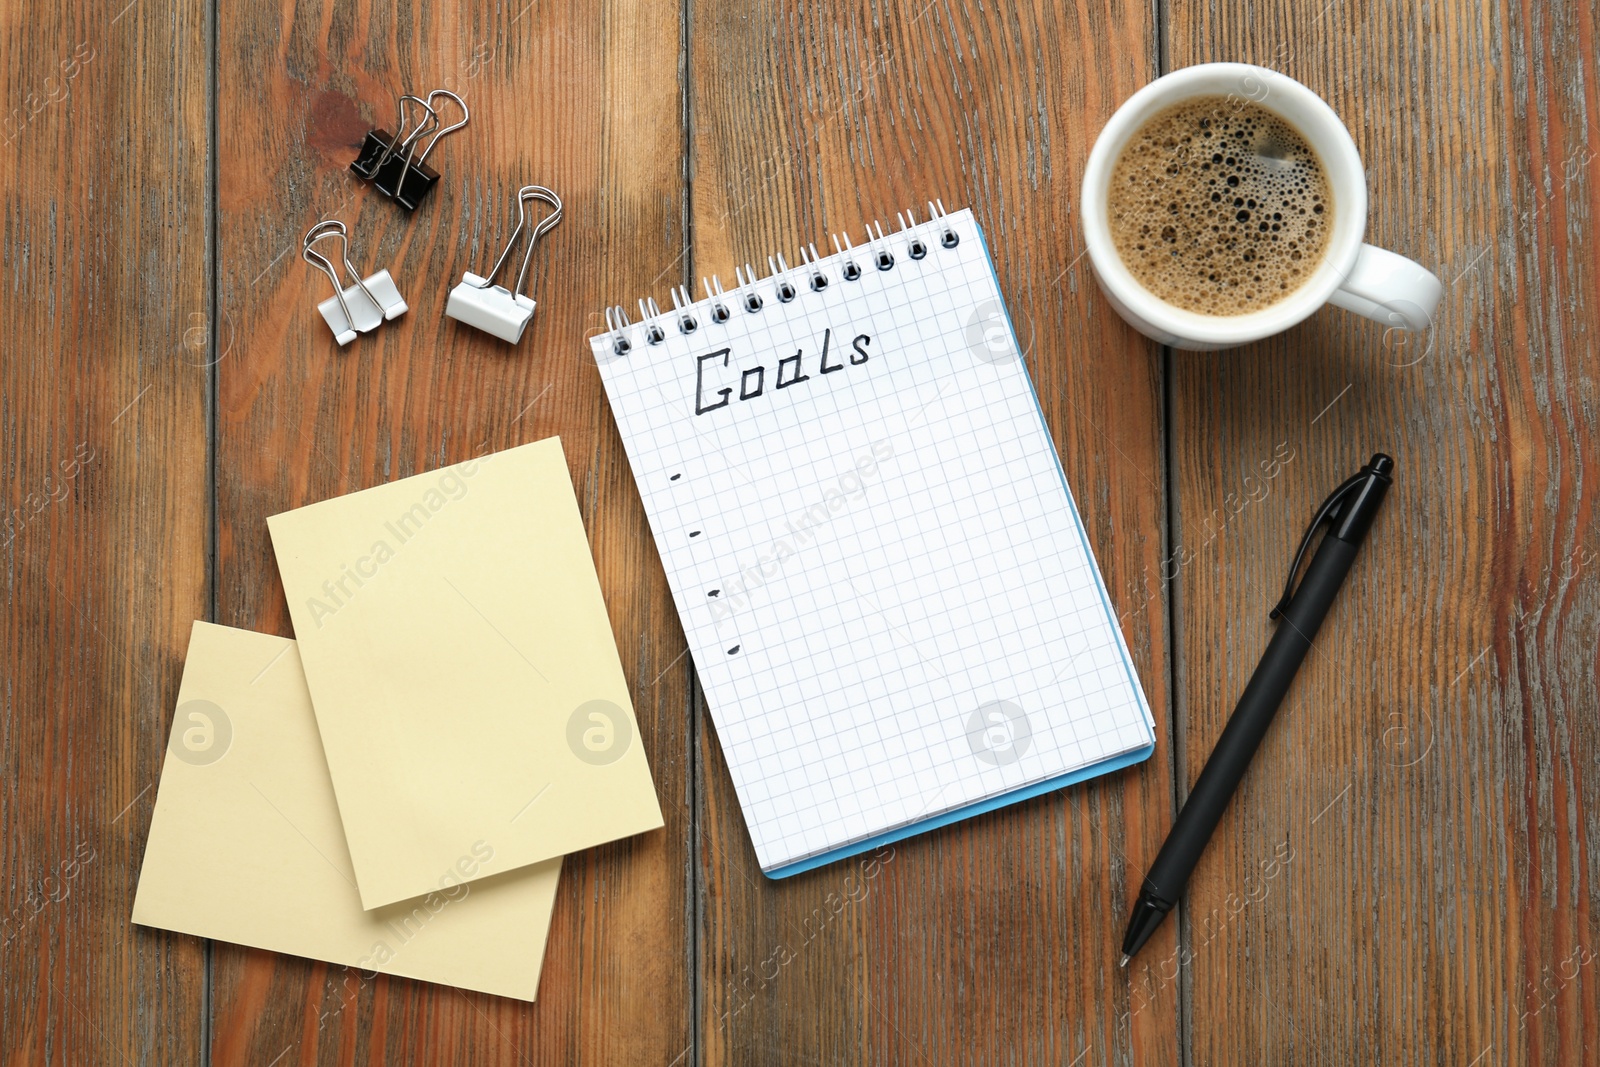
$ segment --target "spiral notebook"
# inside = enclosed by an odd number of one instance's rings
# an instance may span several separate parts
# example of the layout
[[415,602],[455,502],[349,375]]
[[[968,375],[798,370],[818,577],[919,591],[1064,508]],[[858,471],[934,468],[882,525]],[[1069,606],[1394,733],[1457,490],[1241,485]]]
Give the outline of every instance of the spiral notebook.
[[668,313],[643,300],[637,324],[615,307],[591,345],[633,470],[760,866],[772,878],[789,875],[1137,762],[1153,752],[1153,724],[1004,307],[982,234],[969,210],[947,214],[930,204],[933,218],[886,235],[880,226],[861,247],[835,237],[835,253],[823,258],[810,246],[796,268],[774,256],[770,277],[743,268],[732,291],[710,281],[698,303],[679,290]]

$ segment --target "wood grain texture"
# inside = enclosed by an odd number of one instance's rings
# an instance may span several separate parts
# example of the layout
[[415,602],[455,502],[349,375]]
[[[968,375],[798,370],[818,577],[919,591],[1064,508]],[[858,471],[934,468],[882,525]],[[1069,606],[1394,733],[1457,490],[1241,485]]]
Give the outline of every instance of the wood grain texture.
[[[1596,826],[1600,824],[1599,256],[1600,87],[1592,2],[1296,0],[992,5],[612,0],[223,4],[98,3],[67,8],[25,0],[0,9],[0,59],[10,110],[0,136],[0,1063],[1065,1063],[1600,1063]],[[978,213],[1049,424],[1158,720],[1158,755],[1138,768],[778,884],[760,875],[585,337],[601,327],[598,310],[843,231],[935,197]],[[133,927],[127,921],[191,619],[290,633],[264,520],[281,510],[555,433],[562,435],[665,814],[665,830],[574,857],[564,873],[539,1002],[531,1006]],[[1449,292],[1427,343],[1328,309],[1277,340],[1219,355],[1163,354],[1124,326],[1091,284],[1075,211],[1082,164],[1105,118],[1159,69],[1221,59],[1255,60],[1307,83],[1346,117],[1372,180],[1371,240],[1434,266]],[[1112,966],[1131,896],[1171,819],[1174,789],[1192,781],[1271,631],[1266,615],[1307,517],[1328,489],[1380,447],[1401,465],[1391,498],[1250,776],[1202,862],[1182,912],[1123,974]],[[368,126],[392,123],[395,94],[441,86],[467,97],[474,122],[438,149],[445,181],[415,217],[376,197],[344,169]],[[534,259],[535,322],[514,350],[442,318],[447,287],[497,256],[528,180],[560,191],[569,213]],[[340,351],[313,308],[327,288],[295,248],[309,224],[331,215],[350,223],[358,266],[391,268],[413,310]]]
[[[8,1064],[195,1063],[201,1053],[204,974],[201,946],[150,935],[129,925],[134,888],[190,622],[206,610],[208,513],[204,352],[207,305],[206,52],[202,5],[132,6],[113,0],[85,5],[8,4],[0,15],[0,63],[8,109],[0,133],[0,689],[0,1061]],[[141,136],[107,136],[131,127]]]
[[[217,945],[213,1063],[458,1062],[469,1063],[669,1062],[690,1044],[687,848],[689,844],[688,680],[681,632],[585,339],[612,293],[650,286],[682,244],[681,88],[673,72],[682,11],[671,3],[571,3],[450,7],[223,4],[220,22],[220,298],[234,342],[218,365],[219,622],[290,633],[264,520],[269,514],[524,442],[562,436],[667,823],[666,829],[579,854],[565,864],[538,1001],[534,1006],[398,979],[361,980],[345,969]],[[530,288],[540,307],[520,345],[510,347],[443,317],[445,295],[465,270],[486,271],[516,224],[515,190],[533,181],[563,195],[567,215],[537,250]],[[474,109],[471,123],[429,158],[445,176],[424,208],[409,216],[345,171],[370,125],[391,127],[398,93],[452,88]],[[413,310],[340,351],[314,308],[329,292],[327,278],[300,261],[298,245],[309,224],[332,216],[350,225],[354,261],[365,272],[388,266]]]
[[[731,277],[733,266],[813,242],[824,248],[829,230],[849,230],[861,241],[862,223],[939,196],[950,209],[971,205],[984,227],[1020,341],[1158,719],[1158,736],[1166,737],[1166,613],[1159,578],[1164,511],[1159,354],[1123,325],[1093,292],[1075,236],[1075,189],[1093,134],[1117,102],[1153,74],[1155,37],[1143,9],[1122,5],[979,7],[954,4],[802,6],[692,2],[689,8],[693,185],[692,274]],[[701,1039],[706,1063],[1091,1063],[1177,1060],[1174,1002],[1137,1004],[1110,967],[1137,880],[1171,814],[1168,752],[1136,769],[781,882],[767,881],[759,871],[713,730],[702,707],[700,794]]]
[[[1592,4],[1170,3],[1170,64],[1232,58],[1268,64],[1319,91],[1348,122],[1372,185],[1369,239],[1432,265],[1449,290],[1429,346],[1329,309],[1277,340],[1228,354],[1175,356],[1173,427],[1179,543],[1197,554],[1179,576],[1178,706],[1191,782],[1269,634],[1267,615],[1303,526],[1320,498],[1378,448],[1395,455],[1399,472],[1388,503],[1246,783],[1190,886],[1186,931],[1192,1062],[1576,1063],[1600,1061],[1600,931],[1594,909],[1600,745],[1595,682],[1600,570],[1595,514],[1600,260],[1593,253],[1599,174]],[[1281,447],[1295,457],[1265,483],[1257,464]],[[1234,915],[1228,894],[1245,892],[1250,902]]]

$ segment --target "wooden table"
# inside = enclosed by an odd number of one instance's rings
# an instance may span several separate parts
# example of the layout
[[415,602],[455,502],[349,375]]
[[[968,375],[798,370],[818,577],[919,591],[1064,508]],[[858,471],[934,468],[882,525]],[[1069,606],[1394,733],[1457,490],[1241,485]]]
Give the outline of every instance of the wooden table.
[[[1,1063],[698,1063],[1568,1063],[1600,1061],[1600,742],[1596,690],[1600,642],[1600,261],[1593,244],[1600,192],[1595,6],[1582,0],[1533,4],[1281,2],[787,4],[656,0],[369,5],[19,0],[1,13],[0,62],[11,98],[0,150],[0,457],[6,509],[0,649]],[[871,870],[846,862],[776,885],[759,874],[586,339],[603,309],[847,230],[933,197],[977,210],[1060,453],[1158,721],[1158,754],[1139,768],[909,841]],[[566,865],[537,1005],[381,977],[344,1004],[341,968],[131,927],[130,909],[191,620],[291,633],[263,519],[295,506],[555,433],[563,438],[666,818],[665,830],[575,856]],[[1117,104],[1161,71],[1219,58],[1259,61],[1322,93],[1349,123],[1373,183],[1370,239],[1429,263],[1448,285],[1437,329],[1420,342],[1330,309],[1276,340],[1220,355],[1175,354],[1145,342],[1113,314],[1091,280],[1076,217],[1078,182],[1094,135]],[[1319,497],[1377,448],[1401,468],[1385,514],[1193,884],[1183,911],[1126,973],[1114,967],[1130,896],[1271,631],[1266,612]],[[442,318],[448,286],[493,261],[527,181],[558,189],[569,213],[535,257],[536,318],[520,348],[508,348]],[[474,116],[434,157],[444,177],[430,204],[408,217],[345,171],[368,126],[391,125],[397,92],[459,90]],[[296,254],[303,231],[324,216],[349,222],[359,265],[395,271],[412,313],[341,351],[313,308],[329,288]]]

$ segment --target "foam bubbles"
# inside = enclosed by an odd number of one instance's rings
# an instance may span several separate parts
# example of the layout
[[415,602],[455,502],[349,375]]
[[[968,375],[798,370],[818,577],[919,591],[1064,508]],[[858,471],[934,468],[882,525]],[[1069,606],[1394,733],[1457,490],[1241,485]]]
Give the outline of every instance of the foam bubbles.
[[1240,315],[1270,306],[1298,289],[1321,261],[1332,225],[1332,203],[1326,175],[1315,153],[1297,130],[1262,106],[1231,98],[1202,96],[1158,113],[1136,133],[1114,166],[1107,204],[1112,238],[1126,266],[1147,289],[1168,303],[1206,315]]

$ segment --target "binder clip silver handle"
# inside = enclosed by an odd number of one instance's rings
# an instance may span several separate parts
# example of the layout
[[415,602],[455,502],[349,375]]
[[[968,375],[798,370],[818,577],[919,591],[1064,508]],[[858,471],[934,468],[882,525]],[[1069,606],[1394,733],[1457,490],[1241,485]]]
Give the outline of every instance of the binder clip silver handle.
[[[318,309],[334,334],[339,346],[346,345],[360,333],[369,332],[385,321],[391,320],[405,313],[408,307],[387,270],[383,269],[364,279],[350,261],[347,228],[340,220],[323,220],[308,230],[303,241],[302,256],[305,261],[321,269],[334,284],[334,296],[319,303]],[[354,284],[345,287],[332,261],[312,246],[327,239],[337,240],[340,246],[339,258]]]
[[438,114],[434,102],[441,97],[453,101],[461,111],[462,117],[458,122],[438,128],[414,164],[408,162],[408,166],[423,167],[428,157],[432,152],[440,139],[466,126],[470,119],[470,113],[463,99],[455,93],[447,90],[433,90],[428,95],[426,105],[434,117],[434,124],[438,124]]
[[[522,292],[537,240],[561,221],[563,210],[562,201],[553,191],[538,185],[527,185],[518,192],[519,221],[500,257],[484,277],[466,271],[462,281],[450,292],[445,315],[513,344],[519,341],[535,310],[536,302]],[[493,282],[506,263],[528,221],[527,203],[537,199],[554,209],[533,226],[513,290]]]

